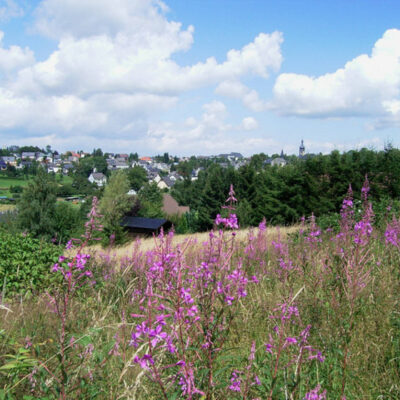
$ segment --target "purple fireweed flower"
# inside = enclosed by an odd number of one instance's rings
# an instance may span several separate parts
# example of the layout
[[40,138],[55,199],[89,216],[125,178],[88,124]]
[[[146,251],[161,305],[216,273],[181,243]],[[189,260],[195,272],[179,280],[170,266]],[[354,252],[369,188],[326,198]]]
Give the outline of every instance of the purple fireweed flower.
[[156,346],[158,342],[163,341],[165,341],[168,336],[167,333],[162,331],[162,327],[163,326],[159,325],[154,329],[150,330],[148,334],[149,338],[152,338],[151,343],[154,348]]
[[141,357],[137,356],[134,358],[134,362],[140,365],[142,369],[144,369],[148,370],[151,365],[154,365],[154,361],[151,355],[150,354],[146,354]]
[[322,400],[326,399],[326,390],[320,393],[317,393],[320,391],[321,387],[320,385],[317,385],[314,389],[309,392],[305,394],[305,396],[303,400]]
[[294,337],[287,337],[285,340],[284,345],[283,343],[283,348],[286,348],[287,347],[298,343],[297,339]]
[[187,310],[187,315],[189,316],[193,316],[197,315],[199,311],[198,312],[198,308],[197,306],[193,306]]
[[260,223],[258,227],[261,232],[267,231],[266,230],[266,222],[265,218],[264,218],[261,223]]
[[225,206],[222,206],[222,208],[233,210],[235,209],[234,203],[237,203],[237,199],[234,197],[235,193],[233,189],[233,185],[231,184],[230,186],[229,195],[228,199],[224,202],[229,204]]
[[320,362],[324,362],[325,360],[325,358],[320,351],[317,351],[317,353],[313,355],[310,355],[308,358],[308,360],[313,360],[315,359],[319,361]]
[[236,370],[232,372],[232,376],[230,380],[231,384],[230,384],[229,388],[231,391],[240,392],[241,390],[241,381],[239,377],[239,371]]
[[64,269],[60,267],[58,263],[54,264],[51,270],[53,272],[57,272],[61,270],[62,270]]
[[181,290],[181,297],[187,305],[188,304],[193,304],[194,302],[194,301],[190,294],[190,289],[186,289],[182,287]]
[[386,244],[391,244],[394,246],[398,247],[399,243],[398,239],[400,230],[398,228],[398,222],[395,218],[392,223],[387,225],[387,227],[385,233],[385,240]]
[[215,221],[215,224],[218,225],[223,224],[225,228],[234,229],[238,229],[238,220],[236,214],[230,214],[228,218],[222,218],[220,214],[217,214]]
[[273,353],[272,349],[275,347],[272,344],[268,343],[266,343],[265,345],[266,349],[266,353],[267,352],[271,354],[273,354]]

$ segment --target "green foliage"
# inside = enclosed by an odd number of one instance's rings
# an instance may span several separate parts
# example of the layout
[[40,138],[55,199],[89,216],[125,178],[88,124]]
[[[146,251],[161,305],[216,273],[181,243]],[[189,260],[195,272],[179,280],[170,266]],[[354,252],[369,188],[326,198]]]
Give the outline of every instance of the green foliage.
[[125,239],[125,235],[123,229],[120,225],[122,219],[125,214],[132,206],[132,199],[126,194],[129,190],[129,182],[126,173],[121,170],[113,173],[109,179],[108,183],[105,188],[104,193],[99,205],[103,225],[104,243],[107,243],[111,235],[115,235],[115,243],[122,243]]
[[71,183],[66,183],[57,187],[57,196],[62,197],[66,197],[71,196],[75,194],[77,194],[77,190],[73,187]]
[[[365,175],[368,175],[371,188],[371,198],[377,205],[383,200],[389,202],[400,197],[400,149],[389,148],[385,151],[378,152],[366,149],[342,153],[335,151],[328,155],[313,155],[301,160],[295,157],[291,158],[289,164],[283,167],[272,167],[265,163],[267,156],[263,153],[252,156],[249,164],[238,169],[223,168],[209,160],[205,170],[201,171],[196,181],[187,180],[176,183],[172,191],[173,195],[181,205],[187,205],[199,213],[199,229],[206,230],[211,228],[213,219],[220,209],[221,201],[223,202],[222,193],[226,193],[231,182],[234,186],[238,201],[238,212],[243,226],[256,225],[265,217],[269,224],[285,225],[297,222],[303,216],[308,216],[312,213],[318,217],[335,214],[340,211],[341,204],[350,184],[358,197]],[[177,169],[183,176],[188,176],[192,169],[199,166],[203,160],[194,159],[178,164]]]
[[147,173],[145,169],[139,166],[135,166],[132,168],[127,170],[127,174],[129,181],[130,187],[136,191],[139,191],[142,186],[148,181],[147,177]]
[[9,191],[10,189],[10,192],[14,194],[18,194],[22,193],[23,190],[23,186],[19,185],[15,185],[17,186],[10,186]]
[[45,237],[49,238],[53,236],[55,232],[54,221],[53,219],[55,211],[56,199],[56,185],[53,178],[49,175],[41,168],[38,172],[37,176],[28,185],[24,191],[17,205],[18,211],[18,219],[21,229],[25,229],[31,233],[34,237]]
[[80,237],[80,234],[83,233],[83,217],[80,210],[79,206],[63,201],[61,201],[56,204],[53,217],[53,224],[56,234],[55,238],[58,243],[65,243],[72,238]]
[[44,289],[49,283],[52,277],[50,270],[51,265],[56,262],[63,249],[59,247],[31,237],[30,235],[18,234],[13,234],[0,231],[0,286],[5,289],[5,295],[10,296],[16,294],[24,294],[28,292]]
[[329,213],[331,214],[327,214],[323,215],[317,219],[318,226],[323,230],[330,229],[328,228],[335,230],[333,231],[338,232],[340,227],[339,223],[340,221],[340,215],[337,213]]
[[138,193],[138,197],[140,204],[140,209],[137,216],[152,218],[163,218],[163,213],[161,209],[163,200],[162,193],[155,182],[152,183],[146,183]]

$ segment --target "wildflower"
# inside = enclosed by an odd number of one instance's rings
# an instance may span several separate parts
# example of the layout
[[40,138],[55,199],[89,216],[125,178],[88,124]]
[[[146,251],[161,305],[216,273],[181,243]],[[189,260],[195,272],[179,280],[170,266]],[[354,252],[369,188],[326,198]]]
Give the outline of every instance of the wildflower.
[[303,400],[322,400],[326,399],[326,390],[320,393],[317,393],[320,391],[321,387],[320,385],[317,385],[314,389],[307,393],[306,394]]
[[145,354],[141,357],[137,356],[134,358],[134,362],[138,364],[144,369],[149,369],[150,364],[151,365],[154,365],[154,361],[151,355],[149,354]]
[[265,344],[266,348],[266,352],[271,353],[269,354],[273,354],[272,348],[274,347],[272,344],[268,343]]
[[232,372],[232,376],[230,380],[231,384],[229,387],[229,389],[236,392],[240,392],[241,390],[241,381],[238,374],[240,372],[236,370]]

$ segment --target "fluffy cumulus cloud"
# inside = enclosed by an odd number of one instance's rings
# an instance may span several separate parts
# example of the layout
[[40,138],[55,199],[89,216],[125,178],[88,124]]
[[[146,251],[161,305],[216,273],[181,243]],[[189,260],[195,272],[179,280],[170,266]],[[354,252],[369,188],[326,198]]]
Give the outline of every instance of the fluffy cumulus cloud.
[[[225,61],[219,62],[212,56],[196,64],[182,66],[174,60],[175,53],[189,51],[194,41],[194,28],[168,19],[168,8],[161,0],[155,0],[42,0],[34,12],[35,18],[33,32],[55,40],[56,48],[45,60],[37,61],[31,49],[14,46],[7,48],[1,46],[2,33],[0,36],[0,129],[19,129],[24,132],[31,132],[33,138],[41,133],[45,139],[65,135],[71,138],[84,135],[101,137],[104,141],[118,138],[126,144],[130,139],[133,143],[153,126],[151,121],[158,119],[159,114],[175,106],[183,93],[200,88],[211,87],[229,81],[237,82],[241,77],[248,76],[268,77],[271,71],[279,70],[282,60],[281,51],[282,35],[278,31],[270,34],[261,33],[251,42],[241,48],[227,51]],[[211,126],[221,121],[215,116],[222,114],[221,103],[215,102],[206,107],[202,123]],[[256,123],[251,118],[243,121],[242,127],[246,130],[255,129]],[[11,6],[15,3],[10,0],[6,3]]]
[[216,94],[236,99],[240,99],[245,106],[249,109],[255,112],[259,112],[264,111],[270,108],[269,104],[260,98],[257,91],[249,88],[239,81],[224,81],[219,84],[215,90]]
[[184,122],[180,123],[164,122],[152,123],[146,137],[141,139],[151,144],[152,148],[160,152],[166,149],[171,152],[178,148],[184,154],[193,154],[193,149],[197,149],[196,153],[214,154],[229,152],[233,150],[242,152],[244,154],[251,154],[257,151],[261,148],[267,149],[278,145],[274,140],[267,138],[258,138],[255,132],[253,136],[249,136],[250,131],[255,131],[258,129],[258,122],[252,117],[245,117],[241,122],[236,124],[228,123],[230,116],[225,104],[219,101],[213,101],[202,106],[203,112],[200,118],[189,117]]
[[291,73],[283,73],[277,78],[274,88],[274,100],[272,106],[278,113],[286,115],[295,115],[309,117],[371,116],[377,119],[370,127],[382,127],[390,125],[400,125],[400,30],[392,29],[387,31],[375,44],[370,55],[361,55],[346,63],[344,67],[339,69],[335,72],[316,77]]
[[28,48],[22,48],[18,46],[11,46],[8,48],[4,48],[3,44],[4,32],[0,31],[0,73],[4,74],[7,76],[12,73],[30,65],[31,65],[35,62],[34,53]]

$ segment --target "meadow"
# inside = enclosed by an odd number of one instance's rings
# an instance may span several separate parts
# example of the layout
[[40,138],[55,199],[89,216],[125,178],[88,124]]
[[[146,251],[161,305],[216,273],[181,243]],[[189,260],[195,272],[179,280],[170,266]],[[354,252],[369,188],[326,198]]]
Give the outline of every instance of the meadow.
[[148,241],[137,241],[124,248],[101,249],[92,242],[100,229],[95,199],[84,237],[69,242],[65,251],[44,275],[45,288],[2,298],[0,309],[0,399],[251,399],[400,399],[400,305],[399,282],[400,221],[388,206],[383,222],[377,226],[368,196],[368,181],[363,185],[361,205],[356,207],[351,189],[342,203],[339,227],[320,230],[312,216],[291,229],[268,228],[263,220],[257,228],[240,231],[234,209],[236,200],[232,189],[225,205],[225,214],[216,216],[215,229],[202,236],[181,237],[170,232]]
[[[13,193],[10,191],[10,187],[15,186],[13,187],[17,186],[26,187],[28,184],[33,178],[34,177],[30,175],[28,179],[20,178],[16,178],[8,177],[4,175],[0,175],[0,196],[2,196],[13,197]],[[72,178],[68,176],[63,176],[62,181],[64,184],[68,183],[68,184],[72,183]]]
[[24,187],[28,185],[29,180],[23,179],[14,178],[10,178],[5,176],[0,176],[0,196],[3,196],[12,197],[12,193],[10,191],[10,187],[13,186],[20,186]]

